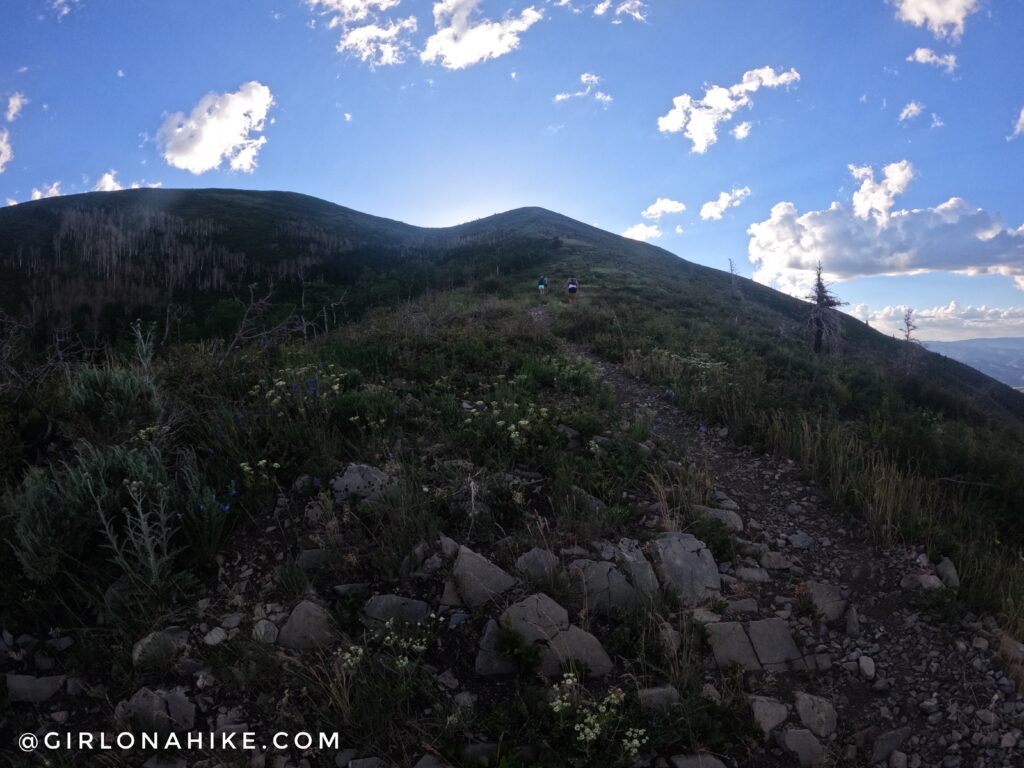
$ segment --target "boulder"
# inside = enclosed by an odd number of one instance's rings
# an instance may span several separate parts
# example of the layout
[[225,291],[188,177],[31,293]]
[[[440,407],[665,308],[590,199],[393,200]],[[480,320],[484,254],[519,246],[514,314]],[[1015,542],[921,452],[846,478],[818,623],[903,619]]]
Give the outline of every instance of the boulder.
[[9,703],[24,703],[40,704],[50,699],[60,690],[66,678],[62,675],[38,677],[27,675],[8,673],[6,676],[7,696]]
[[793,639],[787,622],[779,618],[771,618],[749,622],[748,633],[758,659],[767,672],[781,672],[807,669],[802,656]]
[[573,580],[581,585],[586,608],[598,611],[605,611],[614,608],[631,610],[641,602],[642,596],[627,580],[625,576],[610,562],[587,560],[576,560],[569,565],[569,573]]
[[748,671],[761,671],[761,665],[746,633],[739,622],[722,622],[707,625],[708,639],[718,666],[723,669],[733,665],[738,665]]
[[821,765],[825,756],[825,749],[811,731],[804,729],[787,729],[782,736],[781,743],[784,748],[797,757],[799,765],[803,768],[810,768]]
[[948,557],[944,557],[936,566],[936,572],[945,586],[951,589],[959,589],[960,582],[957,570],[954,564]]
[[808,581],[801,585],[810,598],[819,616],[826,622],[833,622],[843,617],[847,607],[847,602],[843,599],[841,590],[838,586],[814,581]]
[[663,535],[653,543],[655,559],[655,566],[663,586],[676,592],[685,604],[696,605],[706,599],[719,597],[721,587],[721,579],[713,555],[704,543],[692,535],[684,533],[669,533]]
[[698,505],[691,505],[691,511],[702,518],[715,520],[721,523],[734,532],[743,532],[744,526],[742,519],[738,513],[732,510],[721,508],[715,508]]
[[750,702],[754,720],[767,738],[773,730],[786,721],[788,717],[788,707],[783,703],[773,698],[761,696],[750,696]]
[[487,559],[464,546],[460,546],[458,555],[452,570],[452,578],[464,604],[471,608],[476,608],[484,605],[511,589],[516,583],[516,579]]
[[802,724],[816,736],[826,738],[835,733],[837,725],[837,718],[835,709],[829,700],[802,692],[797,692],[795,696],[795,707]]
[[332,479],[331,487],[337,501],[361,500],[376,501],[381,499],[392,483],[390,476],[381,470],[365,464],[350,463],[343,473]]
[[277,640],[279,645],[295,650],[303,651],[326,645],[334,641],[336,637],[331,617],[323,607],[309,600],[304,600],[295,606],[279,633]]
[[881,734],[876,738],[873,747],[870,761],[872,765],[881,762],[887,761],[892,753],[901,747],[905,740],[909,737],[911,730],[909,726],[905,726]]
[[543,582],[552,580],[556,577],[560,569],[560,563],[558,557],[553,553],[545,549],[535,547],[519,557],[516,562],[516,569],[519,574],[535,582]]
[[254,624],[251,635],[256,642],[267,644],[272,644],[276,643],[279,633],[278,627],[268,619],[264,618],[259,620]]
[[180,733],[193,730],[195,722],[195,706],[180,687],[169,690],[143,688],[138,689],[127,703],[127,715],[140,730],[166,734],[170,732]]
[[414,625],[424,623],[430,616],[430,606],[422,601],[390,594],[371,597],[365,604],[363,610],[364,618],[367,624],[383,624],[390,620],[400,624]]
[[621,538],[615,552],[615,561],[630,583],[645,597],[653,597],[658,593],[659,585],[654,569],[646,557],[639,543],[635,539]]

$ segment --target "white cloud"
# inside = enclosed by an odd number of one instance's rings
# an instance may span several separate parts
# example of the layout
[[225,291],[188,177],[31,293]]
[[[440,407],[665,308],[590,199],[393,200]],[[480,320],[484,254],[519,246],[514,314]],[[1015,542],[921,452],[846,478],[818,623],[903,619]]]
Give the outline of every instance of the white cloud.
[[898,19],[918,27],[926,26],[936,38],[946,38],[957,40],[963,35],[965,18],[979,9],[979,0],[893,0],[896,7]]
[[657,221],[664,215],[683,213],[686,209],[686,205],[681,202],[666,198],[659,197],[656,201],[645,209],[640,215],[645,218]]
[[363,21],[376,12],[389,10],[399,5],[402,0],[306,0],[312,10],[318,10],[323,14],[332,16],[330,23],[332,27],[342,23],[348,23],[354,21]]
[[60,182],[56,181],[49,185],[43,185],[41,189],[33,188],[31,192],[31,201],[54,197],[61,196],[63,193],[60,187]]
[[906,61],[932,65],[944,69],[947,73],[952,74],[955,70],[957,66],[957,58],[955,54],[948,54],[940,55],[931,49],[919,47],[911,55],[906,58]]
[[[1024,336],[1024,307],[1013,307],[963,306],[954,300],[947,305],[914,309],[914,321],[918,327],[917,336],[923,339],[938,341],[971,338],[992,338]],[[888,306],[875,311],[862,303],[851,309],[850,314],[866,322],[883,333],[899,335],[905,312],[910,308],[906,305]]]
[[636,240],[643,242],[647,242],[648,240],[660,238],[663,233],[657,225],[650,225],[641,223],[632,226],[620,234],[624,237]]
[[159,130],[158,137],[166,162],[174,167],[198,174],[219,168],[223,160],[227,160],[232,170],[251,172],[255,169],[258,152],[268,139],[264,136],[252,137],[263,131],[268,111],[274,102],[270,88],[256,81],[251,81],[242,85],[238,91],[221,94],[210,93],[203,97],[189,115],[178,112],[168,116]]
[[353,120],[353,116],[350,112],[345,112],[343,116],[345,122],[350,122]]
[[955,197],[928,209],[893,210],[894,197],[905,190],[913,177],[913,167],[906,161],[885,166],[882,181],[876,181],[870,167],[849,166],[854,177],[862,186],[854,193],[852,210],[835,201],[826,209],[801,214],[792,202],[780,202],[773,207],[769,219],[749,226],[748,257],[755,266],[754,278],[797,296],[805,294],[813,278],[815,266],[821,261],[829,280],[843,280],[872,275],[893,275],[940,271],[968,274],[1001,274],[1014,278],[1019,288],[1024,289],[1024,225],[1016,229],[1006,228],[1000,219]]
[[10,142],[9,131],[6,129],[0,129],[0,173],[4,172],[6,166],[14,157],[12,148]]
[[94,186],[92,191],[99,191],[103,192],[116,191],[123,189],[122,185],[116,180],[117,172],[112,169],[104,173]]
[[726,209],[739,206],[745,198],[749,196],[751,191],[748,186],[741,188],[734,188],[729,192],[722,191],[716,200],[707,202],[702,205],[700,212],[700,216],[702,220],[721,220]]
[[1011,136],[1007,137],[1007,140],[1011,140],[1023,134],[1024,134],[1024,107],[1022,107],[1012,131]]
[[594,7],[594,14],[600,16],[606,15],[614,7],[614,15],[616,19],[614,23],[618,23],[618,17],[623,15],[628,16],[636,20],[642,22],[646,21],[646,15],[647,9],[645,0],[620,0],[617,4],[611,0],[602,0]]
[[683,234],[685,230],[683,226],[678,224],[675,228],[676,235],[677,234]]
[[931,127],[936,128],[943,127],[944,123],[943,119],[937,113],[932,113],[931,118]]
[[8,207],[17,205],[18,203],[19,202],[11,198],[6,198],[6,204]]
[[417,30],[417,22],[415,17],[411,16],[400,20],[389,20],[382,24],[376,23],[345,29],[337,46],[337,51],[351,53],[372,67],[394,65],[403,63],[411,47],[408,35]]
[[585,87],[579,91],[573,92],[562,92],[555,95],[554,102],[562,102],[576,98],[586,98],[592,94],[595,100],[602,103],[606,106],[613,101],[613,97],[606,93],[600,90],[595,90],[601,81],[600,77],[592,73],[584,72],[580,77],[580,81]]
[[875,181],[873,169],[869,166],[848,166],[850,172],[855,180],[861,181],[861,185],[853,194],[852,199],[854,216],[866,220],[870,218],[883,225],[888,221],[889,213],[895,202],[895,197],[905,191],[914,177],[914,168],[909,161],[904,160],[897,163],[889,164],[883,168],[883,178],[879,181]]
[[12,122],[17,119],[25,105],[30,102],[21,92],[16,92],[9,96],[5,117],[8,122]]
[[905,105],[898,118],[899,122],[904,122],[915,118],[922,114],[925,105],[919,102],[911,101]]
[[718,124],[731,120],[739,110],[752,105],[751,95],[762,88],[773,88],[790,85],[799,81],[801,75],[794,69],[778,73],[770,66],[744,72],[740,83],[727,87],[713,85],[706,88],[703,98],[695,99],[688,94],[683,94],[673,99],[673,107],[668,113],[658,119],[658,129],[665,133],[683,133],[692,143],[692,152],[703,153],[717,141]]
[[116,76],[119,78],[123,78],[125,77],[125,73],[123,69],[118,69],[116,72]]
[[749,136],[752,126],[751,122],[743,122],[734,127],[731,132],[735,139],[742,140]]
[[425,47],[420,55],[423,62],[430,63],[440,62],[445,68],[457,70],[504,55],[518,48],[521,34],[543,18],[543,12],[530,5],[517,16],[507,14],[500,22],[486,19],[475,20],[480,0],[438,0],[434,3],[433,10],[436,31],[427,39]]
[[71,12],[73,8],[77,7],[79,0],[50,0],[50,8],[57,14],[58,18],[62,18]]

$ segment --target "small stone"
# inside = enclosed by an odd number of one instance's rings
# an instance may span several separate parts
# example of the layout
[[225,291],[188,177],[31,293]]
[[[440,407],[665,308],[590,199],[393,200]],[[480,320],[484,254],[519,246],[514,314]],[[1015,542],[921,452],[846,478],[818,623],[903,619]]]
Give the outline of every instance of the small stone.
[[873,764],[887,761],[890,756],[895,750],[899,749],[910,734],[910,729],[907,725],[898,729],[886,732],[878,736],[875,740],[870,762]]
[[278,644],[290,649],[302,651],[329,644],[336,637],[330,616],[324,608],[308,599],[295,606],[279,633]]
[[25,702],[35,704],[43,703],[53,697],[61,688],[65,680],[65,676],[57,676],[35,677],[27,675],[9,673],[6,675],[7,695],[9,703]]
[[216,646],[223,642],[227,639],[227,633],[225,629],[218,626],[209,631],[203,638],[203,642],[208,646]]
[[558,573],[560,566],[558,557],[553,553],[545,549],[535,547],[519,557],[516,563],[516,570],[523,576],[535,582],[543,582],[552,580]]
[[876,666],[873,659],[865,655],[863,655],[858,658],[858,663],[861,674],[868,680],[873,680],[876,673]]
[[837,723],[837,717],[835,709],[828,700],[802,692],[797,692],[795,699],[796,710],[802,723],[815,735],[825,739],[836,731]]
[[825,751],[823,746],[810,730],[802,729],[787,729],[784,733],[781,740],[783,747],[798,758],[799,765],[803,768],[810,768],[821,765],[825,755]]
[[267,644],[274,644],[277,640],[279,632],[278,628],[274,623],[269,620],[264,618],[259,620],[254,624],[251,635],[256,642]]
[[795,549],[802,550],[810,549],[813,544],[813,539],[808,535],[801,531],[796,532],[796,533],[788,535],[786,538],[791,546]]
[[516,582],[515,578],[487,559],[462,545],[452,571],[452,578],[464,603],[471,608],[480,607],[493,600],[513,587]]
[[945,586],[951,589],[959,589],[960,582],[957,570],[954,564],[948,557],[943,557],[936,567],[936,571]]
[[785,704],[775,699],[762,696],[751,696],[750,700],[752,712],[755,720],[767,739],[773,730],[786,721],[788,714],[788,710]]
[[423,601],[394,595],[376,595],[368,600],[364,606],[363,613],[368,624],[381,624],[391,621],[407,625],[421,624],[427,620],[430,614],[430,606]]
[[640,689],[638,692],[639,703],[642,711],[666,711],[679,702],[680,698],[679,691],[673,686],[668,685],[656,687]]

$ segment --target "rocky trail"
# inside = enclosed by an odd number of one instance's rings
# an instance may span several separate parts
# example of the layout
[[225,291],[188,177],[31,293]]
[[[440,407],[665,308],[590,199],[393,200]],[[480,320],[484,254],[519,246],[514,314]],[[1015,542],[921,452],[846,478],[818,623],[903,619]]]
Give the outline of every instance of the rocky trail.
[[749,765],[878,765],[946,768],[1024,765],[1024,697],[1007,674],[1006,665],[1020,659],[1020,646],[1000,633],[993,620],[970,615],[948,616],[940,608],[959,582],[954,565],[947,560],[932,565],[925,554],[908,547],[878,548],[872,544],[865,524],[831,507],[822,491],[803,481],[798,467],[789,460],[756,454],[729,441],[726,430],[708,429],[673,406],[662,391],[633,378],[622,368],[575,346],[571,350],[597,367],[625,410],[649,414],[658,450],[703,462],[713,476],[719,508],[703,510],[735,530],[743,555],[736,564],[719,563],[723,611],[698,608],[694,616],[705,625],[717,666],[739,665],[757,678],[753,710],[766,735],[765,753],[752,759]]

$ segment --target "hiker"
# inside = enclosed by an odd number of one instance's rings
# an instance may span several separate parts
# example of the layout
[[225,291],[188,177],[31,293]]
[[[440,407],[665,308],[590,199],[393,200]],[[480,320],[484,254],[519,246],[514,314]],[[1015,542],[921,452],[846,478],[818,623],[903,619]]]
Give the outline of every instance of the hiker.
[[545,276],[541,276],[538,280],[538,289],[540,294],[542,295],[546,294],[548,286],[548,278]]
[[567,283],[566,287],[568,298],[570,304],[575,304],[578,290],[578,282],[574,276],[570,276]]

